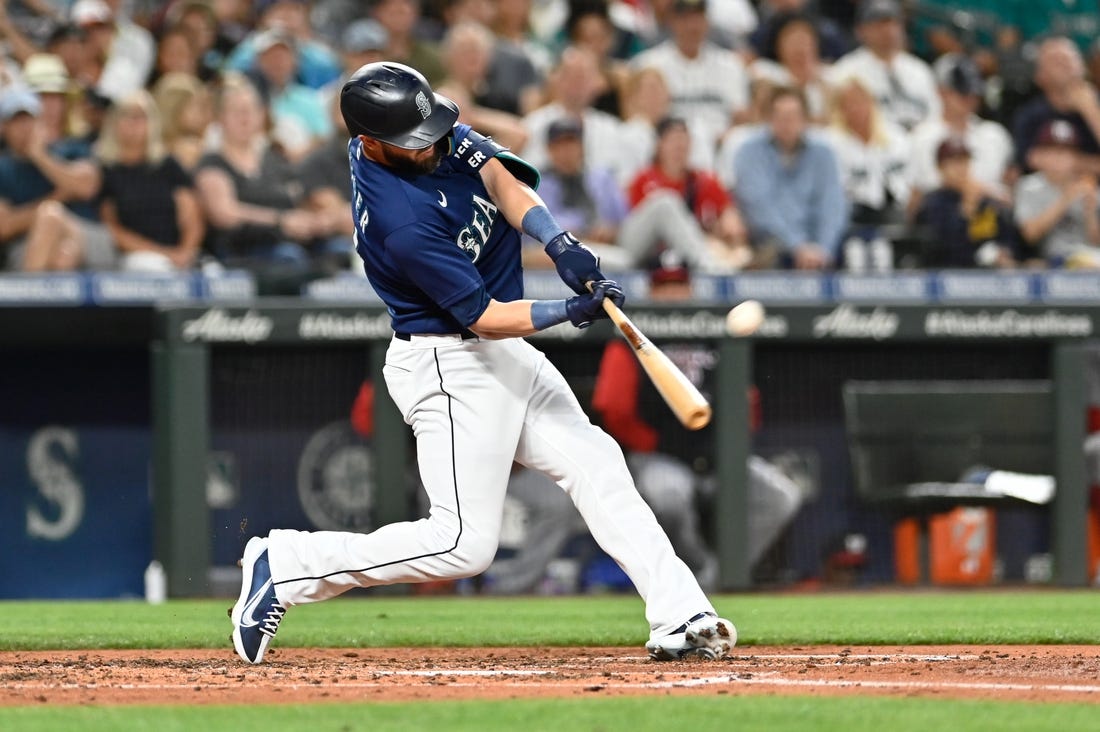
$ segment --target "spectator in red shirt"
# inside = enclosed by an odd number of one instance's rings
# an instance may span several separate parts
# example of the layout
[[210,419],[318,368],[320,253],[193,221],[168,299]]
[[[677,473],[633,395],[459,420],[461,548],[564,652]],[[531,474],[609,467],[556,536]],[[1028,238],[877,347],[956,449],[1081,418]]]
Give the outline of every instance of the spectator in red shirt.
[[690,267],[697,271],[722,273],[739,270],[750,263],[752,256],[746,229],[731,197],[712,173],[690,167],[689,158],[691,141],[686,123],[682,118],[670,117],[658,122],[656,149],[652,165],[641,170],[628,187],[628,195],[632,208],[640,215],[632,216],[631,232],[623,231],[623,239],[642,256],[664,248],[676,249]]

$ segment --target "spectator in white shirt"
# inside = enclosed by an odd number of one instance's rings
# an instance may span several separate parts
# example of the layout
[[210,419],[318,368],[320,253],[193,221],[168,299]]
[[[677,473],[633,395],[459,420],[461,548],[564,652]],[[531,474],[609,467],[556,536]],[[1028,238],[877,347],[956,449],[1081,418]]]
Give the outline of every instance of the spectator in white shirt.
[[[656,148],[657,126],[662,120],[670,116],[670,93],[663,74],[654,67],[643,67],[632,71],[624,84],[622,105],[624,120],[622,128],[623,149],[627,150],[627,157],[620,171],[620,182],[625,188],[639,171],[650,164]],[[714,157],[712,153],[693,141],[689,162],[694,169],[709,170]]]
[[920,196],[941,186],[939,167],[936,162],[936,152],[941,142],[950,137],[961,138],[971,153],[970,166],[971,176],[982,184],[993,195],[1005,197],[1005,176],[1011,165],[1014,152],[1012,138],[1001,124],[977,116],[983,90],[983,81],[975,64],[969,57],[959,54],[946,54],[936,61],[934,69],[943,103],[941,116],[928,119],[912,130],[911,143],[910,171],[915,195],[910,208],[914,211]]
[[601,87],[602,79],[595,54],[585,49],[569,46],[563,52],[559,62],[548,79],[552,102],[524,116],[523,122],[527,132],[527,142],[520,153],[525,160],[537,167],[547,166],[548,158],[545,143],[550,124],[565,117],[574,117],[582,120],[584,133],[585,162],[588,167],[610,169],[620,180],[631,151],[625,149],[622,136],[622,121],[591,106]]
[[830,123],[824,134],[836,153],[847,198],[852,207],[849,232],[843,248],[845,267],[856,272],[870,268],[880,272],[892,269],[893,260],[890,224],[899,229],[904,220],[910,190],[907,162],[909,154],[908,138],[904,131],[881,114],[873,96],[862,79],[854,75],[838,82],[831,100]]
[[790,86],[800,89],[806,97],[810,111],[811,120],[818,121],[824,119],[828,97],[828,89],[824,77],[828,67],[821,61],[818,31],[809,15],[787,14],[773,20],[774,31],[770,34],[762,57],[755,60],[749,67],[751,80],[764,79],[777,86]]
[[928,65],[919,58],[905,51],[905,32],[901,7],[895,0],[864,0],[857,12],[857,34],[862,45],[837,61],[832,70],[834,78],[844,78],[854,73],[866,81],[886,117],[905,129],[910,130],[926,119],[939,117],[941,105],[933,75]]
[[71,22],[85,31],[93,57],[92,65],[99,68],[95,83],[95,89],[101,96],[114,100],[121,99],[142,88],[148,78],[155,59],[156,47],[151,35],[148,31],[120,15],[104,0],[77,0],[70,10]]
[[673,0],[673,12],[670,19],[671,39],[635,57],[635,66],[658,68],[665,76],[671,95],[671,113],[689,121],[694,146],[701,146],[709,153],[711,160],[707,167],[713,167],[713,156],[717,142],[732,124],[736,114],[748,105],[748,76],[743,63],[738,55],[708,40],[707,0]]

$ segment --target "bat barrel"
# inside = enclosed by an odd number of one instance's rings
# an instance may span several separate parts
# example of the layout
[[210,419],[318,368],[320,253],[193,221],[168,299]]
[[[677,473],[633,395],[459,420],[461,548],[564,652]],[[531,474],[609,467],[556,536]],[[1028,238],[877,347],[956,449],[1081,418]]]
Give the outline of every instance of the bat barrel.
[[712,414],[712,408],[708,405],[698,407],[685,414],[681,419],[683,425],[688,429],[694,431],[699,430],[707,426],[711,420]]

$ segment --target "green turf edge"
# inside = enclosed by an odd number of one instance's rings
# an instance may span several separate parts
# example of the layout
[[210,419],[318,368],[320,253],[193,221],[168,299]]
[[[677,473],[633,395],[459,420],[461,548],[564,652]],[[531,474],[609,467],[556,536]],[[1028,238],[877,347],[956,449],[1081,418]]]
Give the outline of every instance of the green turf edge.
[[953,732],[1027,730],[1031,732],[1096,729],[1098,706],[1083,704],[1004,702],[873,697],[728,696],[686,696],[443,702],[326,704],[273,706],[53,707],[0,708],[0,728],[30,732],[62,730],[118,732],[124,730],[230,732],[245,730],[309,730],[368,730],[372,731],[429,729],[480,732],[484,730],[590,730],[636,732],[649,729],[706,731],[755,730],[816,730],[824,732],[904,732],[949,729]]
[[[775,594],[722,595],[714,598],[715,607],[738,626],[740,645],[766,645],[1095,644],[1100,643],[1100,594],[1094,590],[1040,591],[884,592],[791,595]],[[424,597],[368,597],[346,598],[290,609],[273,647],[576,646],[637,646],[645,642],[648,632],[641,601],[633,595],[546,598]],[[73,602],[0,602],[0,650],[143,648],[227,648],[230,625],[225,612],[231,600],[179,600],[154,607],[138,601]]]

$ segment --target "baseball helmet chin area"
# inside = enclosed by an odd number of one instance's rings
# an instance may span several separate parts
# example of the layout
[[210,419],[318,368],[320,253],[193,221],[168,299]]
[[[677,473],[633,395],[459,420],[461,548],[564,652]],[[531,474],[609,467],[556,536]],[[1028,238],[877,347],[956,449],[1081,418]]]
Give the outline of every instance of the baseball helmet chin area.
[[351,136],[364,135],[404,149],[417,150],[431,146],[450,132],[459,114],[458,106],[452,100],[434,93],[424,76],[411,67],[396,62],[378,62],[361,66],[341,88],[340,110]]

